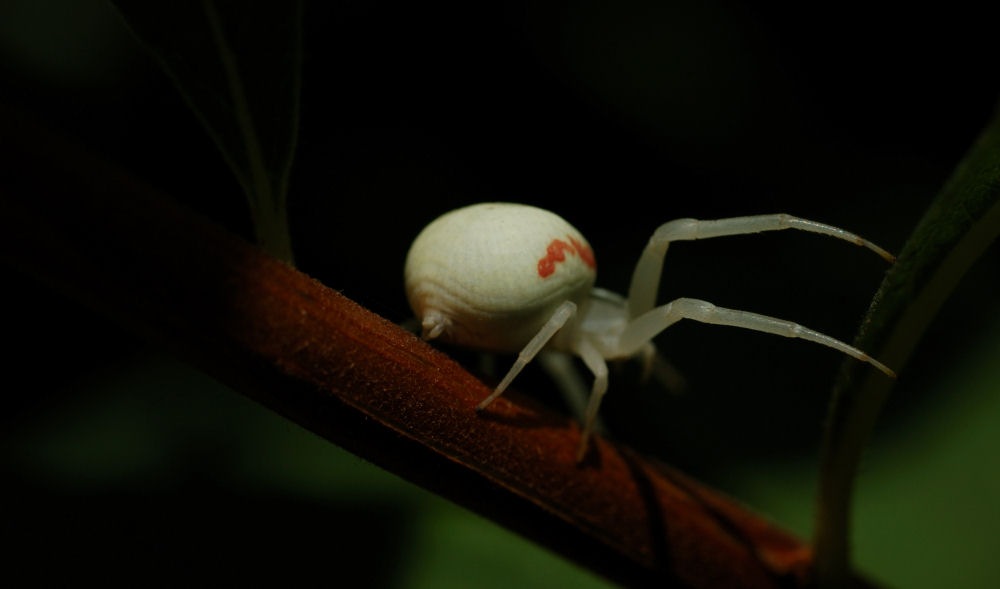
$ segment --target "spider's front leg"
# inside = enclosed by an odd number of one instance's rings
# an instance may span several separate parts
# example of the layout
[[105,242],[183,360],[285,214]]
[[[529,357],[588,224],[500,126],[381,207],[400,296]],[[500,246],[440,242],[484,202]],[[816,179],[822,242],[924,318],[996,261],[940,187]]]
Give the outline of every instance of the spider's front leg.
[[888,261],[894,261],[894,256],[875,244],[843,229],[817,222],[784,214],[771,214],[710,220],[680,219],[668,222],[658,228],[648,242],[633,273],[628,295],[629,316],[632,320],[653,308],[659,287],[664,257],[671,241],[704,239],[716,237],[740,235],[788,229],[796,229],[838,238],[872,250]]
[[667,304],[650,310],[630,322],[619,339],[619,353],[626,354],[639,350],[643,344],[671,325],[682,319],[690,319],[705,323],[731,326],[793,338],[799,338],[830,347],[861,361],[869,363],[890,377],[895,378],[895,373],[885,365],[872,358],[864,352],[841,341],[793,322],[749,312],[718,307],[706,301],[687,298],[679,298]]

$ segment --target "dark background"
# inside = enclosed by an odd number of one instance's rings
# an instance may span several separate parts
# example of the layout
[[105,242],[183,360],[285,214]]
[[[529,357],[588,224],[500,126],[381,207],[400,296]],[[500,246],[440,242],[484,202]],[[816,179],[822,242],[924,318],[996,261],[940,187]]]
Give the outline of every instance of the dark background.
[[[580,229],[596,250],[600,286],[623,292],[638,254],[656,225],[677,217],[713,218],[782,211],[843,227],[896,252],[989,117],[1000,94],[993,22],[954,4],[897,11],[866,6],[760,7],[741,2],[549,3],[394,3],[358,2],[312,3],[307,8],[302,128],[290,199],[291,227],[299,268],[394,322],[409,317],[400,274],[408,245],[426,223],[449,209],[479,201],[519,201],[554,210]],[[12,504],[25,505],[8,534],[26,536],[27,563],[47,549],[94,574],[105,552],[127,553],[131,567],[155,566],[177,577],[204,552],[223,545],[222,558],[204,560],[223,571],[258,538],[301,537],[300,520],[324,530],[365,529],[365,541],[337,544],[340,567],[365,573],[370,585],[404,586],[469,579],[447,566],[458,559],[435,555],[421,527],[470,517],[366,468],[141,344],[111,324],[25,278],[8,272],[9,337],[19,343],[7,359],[11,381],[3,451]],[[807,535],[821,423],[841,357],[825,348],[748,332],[682,322],[656,341],[691,384],[687,394],[676,397],[637,382],[635,365],[614,373],[603,413],[614,435],[740,497]],[[97,2],[17,2],[0,6],[0,100],[68,134],[238,233],[251,235],[244,197],[215,147],[166,78],[105,3]],[[995,246],[970,274],[936,321],[901,380],[880,427],[872,460],[898,456],[872,485],[875,507],[859,506],[859,556],[876,577],[909,586],[950,578],[953,570],[978,571],[965,586],[988,586],[1000,576],[977,532],[949,528],[964,512],[985,538],[1000,525],[997,479],[978,474],[998,450],[996,434],[968,442],[983,452],[929,474],[943,487],[898,516],[906,525],[865,520],[867,509],[903,503],[917,481],[907,467],[915,456],[956,443],[943,417],[981,416],[999,381],[977,376],[974,361],[997,349],[999,257]],[[794,320],[849,342],[887,267],[876,255],[834,240],[785,232],[674,245],[666,261],[661,301],[684,295]],[[529,368],[517,384],[557,404],[545,375]],[[451,537],[500,533],[455,523],[460,532],[437,537],[447,553]],[[921,569],[922,549],[942,560],[937,578]],[[65,363],[53,371],[41,350],[65,349]],[[477,584],[514,580],[499,564],[496,577],[477,576]],[[503,549],[486,546],[473,558],[501,557]],[[101,528],[111,531],[105,544],[87,542]]]

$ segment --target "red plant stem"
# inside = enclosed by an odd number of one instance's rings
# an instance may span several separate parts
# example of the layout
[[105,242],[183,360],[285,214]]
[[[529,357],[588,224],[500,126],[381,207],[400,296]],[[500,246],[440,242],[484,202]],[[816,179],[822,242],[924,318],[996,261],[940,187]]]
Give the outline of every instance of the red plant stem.
[[410,334],[135,181],[104,161],[34,128],[25,127],[0,110],[0,232],[7,261],[101,311],[284,416],[360,456],[517,531],[618,582],[631,585],[702,587],[794,587],[806,584],[812,553],[800,541],[730,500],[676,472],[599,438],[583,466],[573,460],[581,432],[570,419],[550,412],[513,393],[501,399],[482,415],[473,408],[490,390],[446,356]]

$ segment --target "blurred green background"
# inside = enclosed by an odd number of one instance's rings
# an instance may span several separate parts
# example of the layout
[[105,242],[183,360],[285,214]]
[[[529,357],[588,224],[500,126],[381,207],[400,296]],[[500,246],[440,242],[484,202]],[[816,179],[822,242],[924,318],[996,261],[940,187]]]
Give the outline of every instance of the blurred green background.
[[[554,209],[583,231],[596,250],[601,286],[622,291],[642,245],[658,223],[674,218],[787,212],[842,226],[895,251],[988,118],[1000,93],[989,19],[953,5],[900,12],[848,6],[766,9],[736,2],[505,4],[501,7],[431,2],[417,5],[359,1],[307,6],[303,128],[291,195],[292,232],[300,268],[392,321],[408,317],[400,273],[408,244],[424,224],[452,207],[483,200],[518,200]],[[5,571],[39,582],[91,580],[174,582],[205,580],[349,582],[350,586],[392,587],[601,585],[605,582],[504,530],[333,447],[9,268],[5,293],[8,380],[0,457],[7,513]],[[1000,587],[1000,468],[1000,304],[1000,253],[995,245],[964,280],[902,375],[862,467],[855,515],[857,564],[874,579],[899,587]],[[613,436],[709,482],[807,538],[810,532],[820,434],[830,386],[842,359],[816,346],[714,327],[680,324],[656,341],[692,385],[686,395],[674,396],[638,383],[634,365],[615,372],[603,413]],[[214,146],[155,63],[137,46],[107,3],[94,0],[6,1],[0,7],[0,101],[61,130],[238,233],[251,234],[243,196]],[[677,245],[668,257],[661,299],[686,295],[794,320],[849,341],[886,267],[876,257],[830,240],[788,233]],[[529,368],[519,384],[557,405],[544,373]]]

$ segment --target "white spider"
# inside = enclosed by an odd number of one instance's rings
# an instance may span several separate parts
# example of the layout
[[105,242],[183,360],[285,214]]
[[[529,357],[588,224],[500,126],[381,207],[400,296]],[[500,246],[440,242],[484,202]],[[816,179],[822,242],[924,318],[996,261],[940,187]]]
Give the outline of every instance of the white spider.
[[521,370],[545,347],[578,355],[594,376],[576,460],[582,460],[609,379],[606,360],[641,355],[648,361],[655,354],[651,339],[680,319],[738,327],[817,342],[869,363],[893,378],[894,371],[852,346],[792,322],[743,311],[722,308],[701,300],[681,298],[654,308],[665,253],[671,241],[700,239],[786,229],[799,229],[839,238],[871,249],[891,263],[893,256],[878,246],[842,229],[784,214],[764,215],[711,220],[679,219],[663,224],[654,232],[636,265],[627,298],[593,286],[596,275],[595,259],[585,238],[561,217],[533,206],[505,203],[482,203],[454,210],[436,219],[419,234],[408,253],[405,269],[406,292],[412,308],[422,326],[424,340],[436,338],[461,345],[502,352],[519,352],[518,358],[496,389],[476,407],[481,411],[501,395]]

